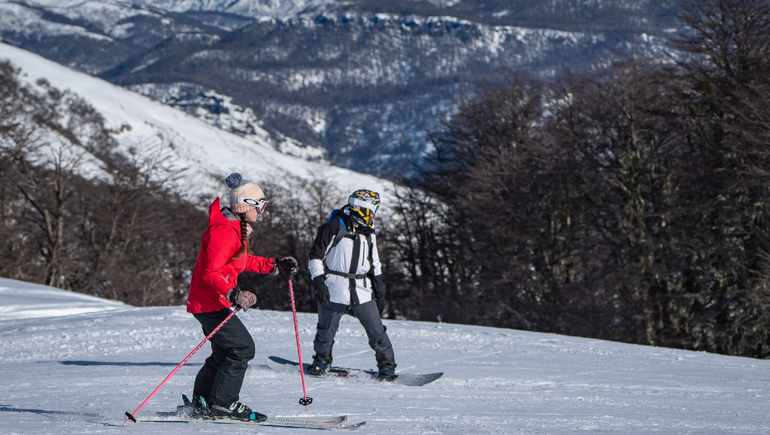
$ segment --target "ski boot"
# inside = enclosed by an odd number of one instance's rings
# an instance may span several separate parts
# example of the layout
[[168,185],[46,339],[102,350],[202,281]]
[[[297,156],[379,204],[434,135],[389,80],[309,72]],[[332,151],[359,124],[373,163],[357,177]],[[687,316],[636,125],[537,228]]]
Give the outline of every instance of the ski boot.
[[308,367],[307,372],[308,375],[317,376],[322,376],[327,373],[332,363],[332,356],[327,357],[318,355],[315,355],[314,358],[313,363]]
[[211,412],[205,400],[201,397],[194,397],[193,401],[190,401],[188,397],[184,394],[182,394],[184,405],[177,406],[177,415],[181,417],[190,417],[196,419],[209,420],[213,419]]
[[396,364],[392,361],[383,361],[378,363],[379,373],[378,371],[377,380],[382,381],[391,381],[395,380],[397,376],[395,373]]
[[247,406],[240,402],[236,401],[228,405],[212,404],[209,408],[214,419],[234,419],[246,421],[259,422],[265,421],[268,417],[266,415],[253,411]]
[[182,393],[182,397],[184,405],[177,406],[177,415],[181,417],[189,417],[193,415],[194,410],[194,406],[186,395]]

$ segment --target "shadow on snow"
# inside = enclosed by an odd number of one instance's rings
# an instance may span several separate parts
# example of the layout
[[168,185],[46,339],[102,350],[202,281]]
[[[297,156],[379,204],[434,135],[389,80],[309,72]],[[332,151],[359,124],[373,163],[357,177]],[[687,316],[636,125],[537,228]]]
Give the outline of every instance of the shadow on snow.
[[28,413],[43,415],[61,416],[64,415],[78,416],[93,417],[101,417],[101,415],[93,413],[87,413],[67,411],[59,411],[39,409],[23,408],[16,408],[11,406],[5,405],[0,405],[0,412]]
[[[87,366],[151,366],[172,367],[176,367],[179,363],[150,362],[117,362],[95,361],[58,361],[59,363],[64,365]],[[202,366],[202,363],[186,363],[185,366]]]

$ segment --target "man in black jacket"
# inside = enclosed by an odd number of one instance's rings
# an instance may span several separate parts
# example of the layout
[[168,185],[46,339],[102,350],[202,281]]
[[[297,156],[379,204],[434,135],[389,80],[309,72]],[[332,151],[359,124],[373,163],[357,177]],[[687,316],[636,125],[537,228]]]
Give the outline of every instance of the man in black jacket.
[[319,318],[314,343],[314,361],[308,370],[308,374],[320,376],[327,372],[332,363],[332,348],[342,315],[349,308],[366,330],[370,347],[374,350],[379,371],[378,380],[394,380],[396,366],[393,349],[379,315],[378,305],[384,302],[386,287],[382,279],[382,272],[377,248],[375,231],[372,226],[380,204],[379,194],[362,188],[351,194],[347,204],[339,210],[335,210],[329,220],[318,229],[318,233],[309,254],[309,268],[318,305]]

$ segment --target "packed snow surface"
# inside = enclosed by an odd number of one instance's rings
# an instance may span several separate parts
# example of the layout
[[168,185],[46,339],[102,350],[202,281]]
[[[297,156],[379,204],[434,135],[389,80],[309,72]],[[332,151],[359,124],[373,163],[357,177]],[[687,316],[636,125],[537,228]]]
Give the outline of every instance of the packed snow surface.
[[[314,399],[307,411],[297,403],[303,392],[300,375],[270,371],[263,362],[271,354],[295,360],[297,353],[292,313],[252,310],[236,315],[244,321],[257,343],[257,355],[248,368],[240,399],[257,410],[273,416],[303,416],[350,415],[350,422],[367,421],[359,434],[570,434],[583,432],[637,434],[767,434],[770,421],[767,411],[770,394],[770,361],[758,360],[505,329],[438,323],[385,320],[401,371],[411,373],[446,372],[440,380],[420,388],[358,379],[307,378],[307,394]],[[7,279],[0,279],[0,434],[266,434],[319,433],[309,430],[236,425],[131,423],[122,428],[125,411],[134,411],[173,369],[204,339],[199,324],[181,307],[136,308],[83,295]],[[195,375],[210,351],[206,343],[137,414],[138,419],[152,412],[173,410],[181,401],[181,394],[191,394]],[[335,342],[335,365],[373,369],[375,361],[362,328],[354,318],[345,315]],[[298,313],[303,360],[311,360],[316,316],[310,313]],[[28,314],[43,306],[34,319]]]

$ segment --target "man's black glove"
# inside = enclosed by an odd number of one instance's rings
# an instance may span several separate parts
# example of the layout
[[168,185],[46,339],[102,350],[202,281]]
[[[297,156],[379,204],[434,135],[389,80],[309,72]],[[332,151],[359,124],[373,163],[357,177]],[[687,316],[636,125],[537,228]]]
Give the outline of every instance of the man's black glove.
[[297,260],[290,256],[287,257],[279,258],[274,258],[275,267],[278,271],[278,272],[288,276],[296,275],[298,268],[298,264]]
[[316,300],[320,303],[324,303],[329,302],[330,298],[329,290],[325,282],[325,275],[320,275],[313,279],[312,284],[315,294]]
[[227,301],[238,306],[245,312],[250,308],[256,308],[257,304],[257,298],[256,294],[251,291],[243,290],[237,286],[227,291],[225,297]]
[[382,275],[377,275],[372,281],[374,298],[376,299],[379,310],[382,311],[384,308],[385,299],[386,291],[386,286],[382,278]]

